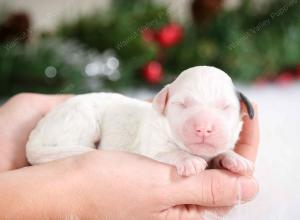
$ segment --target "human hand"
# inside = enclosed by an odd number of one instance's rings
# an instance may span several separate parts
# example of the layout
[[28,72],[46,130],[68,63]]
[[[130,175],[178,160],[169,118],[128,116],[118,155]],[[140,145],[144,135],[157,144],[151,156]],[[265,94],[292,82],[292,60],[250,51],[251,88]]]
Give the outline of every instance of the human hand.
[[[157,162],[148,158],[124,152],[108,151],[96,151],[85,154],[36,166],[29,167],[9,172],[5,172],[0,175],[0,219],[62,219],[83,219],[144,220],[202,220],[206,219],[211,220],[217,219],[226,214],[230,207],[238,203],[239,197],[243,203],[253,198],[257,190],[257,186],[253,178],[238,176],[224,170],[206,170],[199,174],[188,178],[178,176],[175,168],[166,164]],[[237,191],[240,187],[241,192]]]
[[[248,201],[254,197],[257,191],[257,185],[255,181],[252,177],[246,177],[238,176],[223,170],[206,170],[198,175],[187,178],[183,177],[177,175],[176,169],[171,166],[142,157],[135,155],[125,153],[100,151],[86,156],[80,163],[85,164],[80,184],[81,195],[76,195],[85,203],[80,205],[83,212],[80,216],[84,219],[137,219],[154,220],[165,219],[176,220],[183,219],[187,220],[192,219],[197,219],[201,220],[206,219],[218,219],[227,214],[231,207],[238,203],[239,197],[242,203]],[[99,167],[106,167],[100,170]]]
[[[68,197],[66,204],[74,206],[79,203],[81,212],[77,211],[78,215],[86,216],[92,213],[107,219],[135,219],[131,216],[137,216],[137,219],[161,219],[166,216],[170,219],[187,219],[203,219],[205,215],[217,214],[224,215],[237,201],[239,188],[237,184],[240,182],[243,193],[242,200],[246,201],[254,196],[258,187],[251,177],[244,177],[236,176],[226,171],[218,170],[207,170],[195,177],[185,178],[174,175],[174,168],[142,157],[124,153],[100,151],[36,167],[15,171],[19,173],[20,180],[14,175],[13,180],[20,184],[25,180],[21,178],[28,175],[30,180],[38,182],[43,185],[44,181],[58,180],[56,173],[71,165],[70,170],[76,169],[80,174],[76,185],[71,177],[65,179],[61,187],[68,191],[72,192]],[[15,136],[17,141],[13,141],[13,135],[8,132],[4,133],[12,142],[10,150],[4,152],[14,160],[8,163],[11,169],[26,165],[24,150],[25,144],[29,133],[39,119],[56,104],[61,102],[68,97],[57,97],[41,96],[35,98],[46,105],[42,105],[37,102],[35,107],[27,101],[20,102],[26,106],[27,113],[18,108],[19,102],[12,100],[1,108],[2,113],[0,118],[0,122],[12,120],[17,122],[4,131],[15,131],[14,126],[24,128],[22,132],[14,133],[18,135],[24,131],[28,135]],[[240,140],[236,147],[236,151],[248,159],[255,160],[258,144],[258,127],[257,116],[252,122],[246,117]],[[14,157],[17,152],[21,154],[21,161]],[[122,213],[116,213],[116,207],[122,207]],[[41,172],[45,174],[42,179],[36,180]],[[115,161],[123,161],[121,168]],[[21,193],[31,193],[28,189],[24,189]],[[10,142],[1,140],[1,145]],[[14,110],[13,106],[17,108],[16,112],[10,112]],[[66,163],[73,159],[75,163]],[[73,183],[67,184],[70,178]],[[31,117],[28,121],[27,112]],[[57,195],[51,191],[51,195]],[[53,170],[48,176],[47,173]],[[43,199],[38,197],[38,201]]]

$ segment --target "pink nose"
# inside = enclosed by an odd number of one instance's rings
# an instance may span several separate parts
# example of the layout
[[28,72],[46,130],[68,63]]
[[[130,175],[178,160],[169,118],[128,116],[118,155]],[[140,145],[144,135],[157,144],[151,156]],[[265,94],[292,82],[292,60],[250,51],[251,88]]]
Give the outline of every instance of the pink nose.
[[208,126],[197,126],[195,127],[195,131],[197,136],[205,137],[210,135],[213,131],[212,126],[206,125]]

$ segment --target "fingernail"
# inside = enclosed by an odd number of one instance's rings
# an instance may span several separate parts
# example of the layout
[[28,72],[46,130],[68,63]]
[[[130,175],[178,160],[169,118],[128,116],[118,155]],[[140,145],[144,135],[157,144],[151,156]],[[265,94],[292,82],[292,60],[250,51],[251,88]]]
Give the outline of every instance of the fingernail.
[[246,202],[252,200],[256,195],[258,191],[258,184],[256,180],[252,177],[240,177],[238,180],[238,182],[240,186],[240,197],[242,197],[237,199],[240,200],[243,202]]

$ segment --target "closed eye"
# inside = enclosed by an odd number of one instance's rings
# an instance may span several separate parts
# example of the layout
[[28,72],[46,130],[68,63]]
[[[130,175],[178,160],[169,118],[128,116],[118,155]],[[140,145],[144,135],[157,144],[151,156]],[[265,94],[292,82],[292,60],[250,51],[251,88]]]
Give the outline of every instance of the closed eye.
[[239,107],[234,105],[235,104],[227,104],[229,105],[224,105],[222,109],[224,111],[235,111],[239,109]]
[[181,107],[182,108],[186,108],[187,107],[185,103],[184,102],[176,101],[174,102],[173,103],[173,104]]
[[229,104],[225,105],[221,108],[224,110],[227,110],[231,108],[232,106]]
[[222,110],[225,111],[231,110],[235,110],[238,108],[234,105],[232,104],[225,104],[227,105],[223,105]]

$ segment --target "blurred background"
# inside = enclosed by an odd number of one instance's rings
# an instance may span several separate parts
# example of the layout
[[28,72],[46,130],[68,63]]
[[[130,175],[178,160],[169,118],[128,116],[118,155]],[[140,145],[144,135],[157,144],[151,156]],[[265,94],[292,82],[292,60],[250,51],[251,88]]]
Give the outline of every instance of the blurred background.
[[143,99],[150,98],[165,84],[171,81],[184,69],[198,65],[212,65],[222,69],[230,75],[240,90],[258,104],[261,127],[261,146],[255,174],[260,182],[260,192],[255,202],[244,205],[244,209],[228,219],[237,219],[250,220],[300,219],[299,209],[300,201],[300,177],[299,173],[300,145],[299,129],[300,115],[300,0],[63,0],[0,0],[0,101],[20,92],[36,92],[57,94],[64,93],[77,93],[107,91],[115,91]]
[[300,3],[296,0],[285,1],[273,0],[139,0],[68,0],[64,1],[54,0],[0,0],[0,96],[8,96],[21,92],[66,93],[76,93],[96,91],[140,91],[145,89],[156,90],[166,83],[173,80],[183,69],[198,65],[214,65],[226,71],[233,79],[242,83],[251,83],[256,85],[277,84],[285,86],[300,79]]

